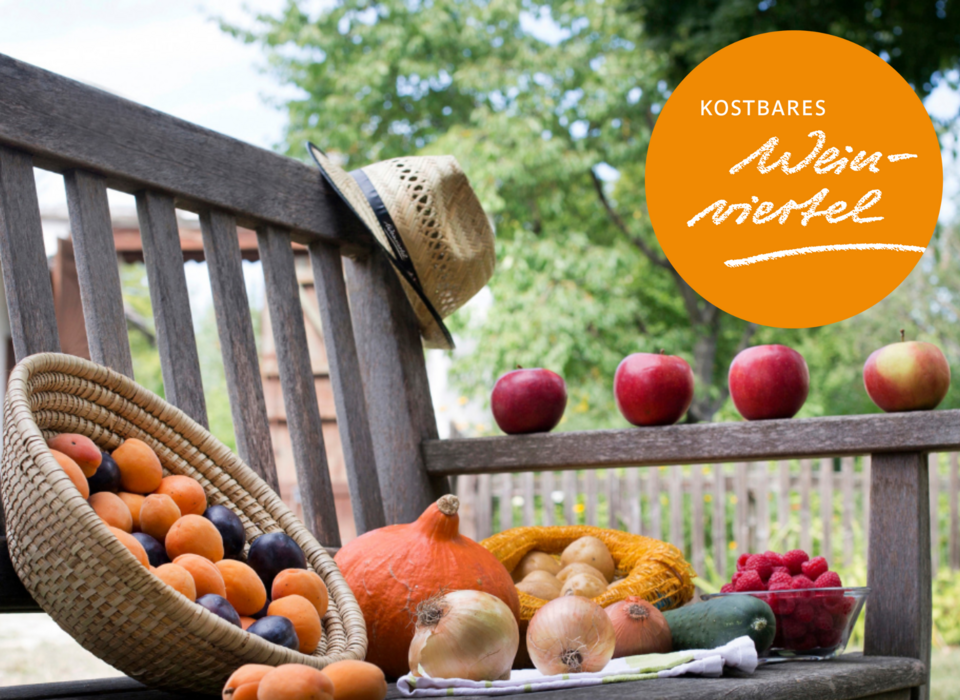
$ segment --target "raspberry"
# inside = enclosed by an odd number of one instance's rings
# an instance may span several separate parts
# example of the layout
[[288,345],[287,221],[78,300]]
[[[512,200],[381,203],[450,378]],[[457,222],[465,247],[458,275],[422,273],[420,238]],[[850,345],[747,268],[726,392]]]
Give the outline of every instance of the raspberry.
[[777,594],[774,600],[776,604],[775,613],[784,616],[788,616],[794,613],[796,605],[796,601],[792,594]]
[[833,620],[832,629],[839,631],[845,630],[847,624],[848,618],[847,614],[835,614],[832,616]]
[[803,575],[798,575],[793,577],[792,581],[792,585],[794,589],[810,589],[814,588],[814,583],[807,577]]
[[784,573],[788,574],[792,576],[792,575],[789,569],[785,566],[775,566],[773,570],[773,574],[780,573]]
[[772,573],[772,567],[771,565],[764,555],[752,555],[747,559],[745,570],[748,571],[752,570],[757,572],[763,581],[767,581],[770,577]]
[[744,573],[741,571],[737,571],[732,575],[731,582],[729,583],[735,584],[742,575]]
[[809,559],[809,555],[802,550],[792,550],[781,556],[782,557],[784,564],[789,570],[792,575],[798,575],[802,573],[802,564]]
[[822,574],[815,579],[815,588],[838,588],[842,587],[841,579],[836,572],[829,571]]
[[736,567],[738,572],[742,571],[746,568],[746,564],[751,554],[745,553],[740,555],[737,561]]
[[797,622],[808,623],[814,619],[814,609],[807,601],[800,601],[796,606],[792,616]]
[[[788,584],[787,588],[792,588],[792,576],[785,571],[775,571],[770,577],[768,581],[768,590],[774,590],[773,586],[780,583]],[[781,587],[776,590],[783,590]]]
[[791,618],[782,619],[782,624],[778,625],[778,630],[782,629],[784,639],[788,645],[793,643],[797,640],[802,639],[806,633],[806,625],[803,623]]
[[796,649],[802,651],[813,649],[817,646],[817,637],[812,632],[808,632],[800,642],[796,645]]
[[735,586],[731,583],[727,583],[722,586],[720,590],[721,593],[730,593],[735,592]]
[[810,579],[814,581],[820,576],[830,570],[825,557],[819,556],[803,563],[801,566],[802,573]]
[[758,572],[754,570],[743,571],[742,574],[735,584],[735,592],[763,591],[767,589]]
[[815,613],[813,620],[813,625],[815,629],[823,631],[832,629],[833,625],[833,616],[827,611],[822,609]]
[[825,630],[823,631],[818,631],[816,635],[818,644],[822,648],[834,647],[840,644],[842,636],[840,631],[834,630]]
[[766,551],[763,555],[775,570],[778,567],[783,567],[784,563],[783,559],[781,555],[775,552],[771,551]]
[[842,611],[844,615],[849,615],[855,607],[856,603],[856,599],[852,597],[845,597],[843,600]]

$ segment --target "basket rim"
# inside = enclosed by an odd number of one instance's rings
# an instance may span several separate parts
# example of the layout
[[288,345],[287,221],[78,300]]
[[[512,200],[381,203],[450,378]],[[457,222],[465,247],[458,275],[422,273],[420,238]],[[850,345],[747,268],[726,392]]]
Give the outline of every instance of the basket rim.
[[[287,654],[282,663],[294,662],[325,665],[342,658],[363,658],[367,647],[366,628],[359,605],[331,556],[264,480],[205,428],[184,412],[128,377],[109,368],[75,356],[58,353],[38,353],[20,360],[11,373],[6,396],[5,424],[12,421],[27,453],[39,469],[44,479],[66,506],[80,511],[88,536],[96,538],[115,558],[117,565],[110,571],[141,591],[148,591],[158,607],[165,609],[172,619],[192,634],[198,634],[225,651],[247,653],[262,657],[277,655],[278,648]],[[107,524],[95,513],[50,452],[30,405],[32,378],[45,373],[60,373],[93,383],[142,410],[164,425],[237,483],[272,519],[281,531],[293,537],[306,552],[301,540],[307,538],[314,551],[308,560],[327,585],[332,605],[326,615],[335,615],[343,626],[346,643],[343,652],[317,657],[281,647],[237,627],[185,597],[151,573],[109,530]],[[17,574],[36,599],[30,580],[12,558]],[[323,575],[314,562],[315,558],[324,564]]]

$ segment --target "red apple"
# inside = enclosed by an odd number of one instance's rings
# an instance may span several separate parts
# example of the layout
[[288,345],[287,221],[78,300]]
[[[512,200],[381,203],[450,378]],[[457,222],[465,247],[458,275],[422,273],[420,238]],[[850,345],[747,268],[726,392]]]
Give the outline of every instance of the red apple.
[[747,420],[761,420],[793,417],[800,409],[808,396],[809,384],[809,372],[802,355],[794,349],[781,345],[763,345],[745,349],[736,356],[730,366],[728,381],[731,398],[740,414]]
[[552,371],[541,368],[519,368],[502,375],[496,383],[491,398],[491,405],[494,417],[498,425],[507,434],[518,434],[550,431],[558,424],[563,415],[567,401],[566,385],[562,377]]
[[888,345],[873,352],[865,363],[863,374],[865,389],[876,405],[886,412],[929,410],[935,408],[942,400],[948,391],[951,375],[949,364],[941,350],[933,343],[903,340],[903,331],[901,331],[901,342]]
[[677,422],[689,408],[694,395],[694,375],[688,363],[680,357],[661,354],[643,353],[632,354],[623,359],[616,370],[614,381],[614,395],[619,410],[630,423],[640,426],[670,425]]

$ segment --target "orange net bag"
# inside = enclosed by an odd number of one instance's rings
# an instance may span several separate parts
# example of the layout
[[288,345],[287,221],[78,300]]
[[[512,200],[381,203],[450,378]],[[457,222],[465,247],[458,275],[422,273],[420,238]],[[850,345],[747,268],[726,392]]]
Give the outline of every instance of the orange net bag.
[[[569,544],[584,536],[597,537],[605,543],[616,565],[617,575],[626,577],[610,585],[607,591],[592,600],[605,607],[630,596],[639,596],[663,611],[678,607],[692,600],[694,589],[693,579],[696,574],[679,549],[668,543],[638,535],[590,526],[554,526],[550,527],[520,527],[501,532],[480,542],[511,572],[528,552],[535,550],[558,556]],[[528,621],[547,601],[519,591],[522,621]]]

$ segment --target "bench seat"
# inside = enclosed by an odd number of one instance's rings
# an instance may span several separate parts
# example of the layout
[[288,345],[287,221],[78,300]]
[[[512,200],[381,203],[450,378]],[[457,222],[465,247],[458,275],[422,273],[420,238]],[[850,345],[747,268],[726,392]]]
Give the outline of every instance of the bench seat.
[[[639,697],[645,700],[809,700],[853,700],[863,698],[890,700],[905,700],[911,697],[911,689],[926,682],[925,666],[918,660],[849,654],[830,662],[814,663],[787,663],[762,666],[752,677],[735,672],[718,679],[684,678],[643,681],[523,695],[545,699],[555,697],[564,700],[616,700]],[[0,696],[5,700],[192,700],[206,696],[173,694],[149,689],[128,677],[100,680],[31,685],[0,688]],[[388,693],[388,700],[403,698],[392,683]]]

